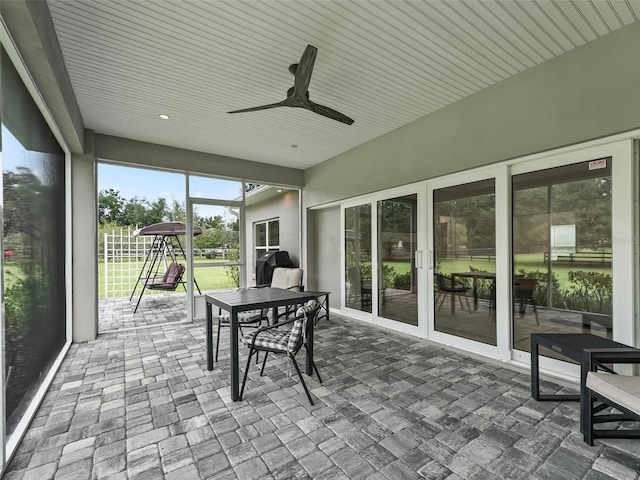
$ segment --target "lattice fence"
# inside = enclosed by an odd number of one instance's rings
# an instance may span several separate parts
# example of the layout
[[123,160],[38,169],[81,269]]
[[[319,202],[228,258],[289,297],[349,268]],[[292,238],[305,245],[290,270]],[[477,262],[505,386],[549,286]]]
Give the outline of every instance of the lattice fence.
[[104,258],[103,287],[104,298],[118,298],[130,296],[142,269],[146,257],[152,244],[154,237],[150,236],[133,236],[134,228],[127,227],[104,234],[103,245]]

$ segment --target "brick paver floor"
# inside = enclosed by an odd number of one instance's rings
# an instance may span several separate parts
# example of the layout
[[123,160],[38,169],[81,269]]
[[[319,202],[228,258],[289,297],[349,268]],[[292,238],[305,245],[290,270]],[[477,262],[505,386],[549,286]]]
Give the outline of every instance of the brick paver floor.
[[[316,360],[325,384],[307,380],[317,404],[311,406],[284,359],[269,358],[264,377],[259,377],[255,364],[242,402],[231,402],[228,380],[228,332],[223,332],[223,354],[213,373],[206,370],[204,322],[168,325],[106,334],[88,343],[74,344],[8,469],[4,480],[141,479],[338,479],[343,478],[392,479],[539,479],[638,480],[640,469],[640,440],[597,440],[594,447],[587,447],[578,431],[578,403],[536,402],[530,398],[529,373],[333,314],[331,322],[322,321],[316,333]],[[567,389],[549,381],[542,382],[546,391]]]

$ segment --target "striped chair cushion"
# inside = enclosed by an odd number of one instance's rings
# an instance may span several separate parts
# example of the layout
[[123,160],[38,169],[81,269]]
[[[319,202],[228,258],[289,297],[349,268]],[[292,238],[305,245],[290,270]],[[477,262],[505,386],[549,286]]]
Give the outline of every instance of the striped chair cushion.
[[[262,317],[262,310],[258,309],[244,312],[238,312],[238,321],[240,324],[247,323],[255,323],[259,321]],[[228,312],[223,312],[220,313],[219,317],[222,324],[229,324],[230,320],[230,316]]]
[[264,331],[259,330],[257,334],[253,333],[245,334],[242,339],[243,343],[250,347],[255,334],[254,347],[259,348],[266,348],[284,353],[289,352],[295,354],[302,345],[304,338],[303,332],[308,313],[314,310],[318,305],[316,300],[310,300],[296,311],[296,315],[297,319],[293,322],[291,330],[283,331],[279,331],[276,329]]
[[[278,351],[283,353],[287,352],[290,334],[290,331],[279,332],[275,329],[271,331],[261,332],[256,335],[254,346],[257,348],[265,348]],[[245,345],[250,346],[254,333],[248,333],[243,336],[242,340]]]
[[306,304],[297,309],[296,314],[297,319],[293,324],[288,344],[288,351],[295,352],[301,347],[304,337],[303,332],[305,323],[307,319],[307,315],[317,307],[318,303],[316,300],[309,300]]

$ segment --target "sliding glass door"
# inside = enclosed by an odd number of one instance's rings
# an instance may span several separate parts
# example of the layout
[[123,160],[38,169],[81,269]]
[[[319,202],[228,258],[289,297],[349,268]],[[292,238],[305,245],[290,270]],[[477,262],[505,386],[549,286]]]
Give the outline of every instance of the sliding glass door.
[[344,267],[345,277],[345,303],[348,308],[370,313],[372,312],[372,272],[371,263],[372,259],[371,252],[372,248],[371,241],[371,204],[363,204],[344,209],[344,241],[345,263]]
[[432,225],[434,261],[432,275],[433,287],[433,300],[431,307],[433,314],[435,331],[474,341],[497,346],[496,317],[496,291],[501,282],[496,276],[496,208],[495,179],[491,178],[472,182],[432,189],[433,208]]
[[378,316],[414,326],[418,326],[418,281],[415,255],[417,250],[417,194],[412,194],[403,196],[377,201],[377,256],[379,293],[378,298]]
[[514,306],[513,327],[513,348],[529,352],[529,340],[531,333],[590,333],[609,338],[613,337],[612,310],[613,306],[612,247],[612,157],[597,159],[513,176],[513,293]]
[[[531,333],[591,333],[632,345],[634,336],[634,298],[628,294],[636,282],[633,262],[637,223],[631,207],[638,181],[633,160],[633,142],[627,140],[570,150],[520,162],[454,174],[405,189],[396,189],[363,197],[343,206],[343,306],[352,316],[505,361],[530,362],[529,348]],[[561,373],[575,376],[575,365],[543,357],[541,366]],[[549,358],[553,353],[542,350],[541,354]]]
[[[633,263],[629,260],[634,257],[632,200],[634,183],[630,142],[618,142],[553,157],[535,164],[525,164],[512,168],[511,184],[512,192],[512,282],[511,286],[512,332],[511,346],[515,359],[528,359],[531,333],[587,333],[631,344],[633,339],[633,301],[630,291],[634,282]],[[545,359],[547,368],[572,368],[567,365]],[[542,355],[555,358],[553,351],[543,350]]]
[[421,257],[418,225],[420,205],[419,194],[408,189],[399,189],[372,197],[368,201],[348,206],[343,209],[344,267],[344,307],[361,312],[356,315],[368,318],[380,325],[420,334],[420,291],[422,281],[419,274]]

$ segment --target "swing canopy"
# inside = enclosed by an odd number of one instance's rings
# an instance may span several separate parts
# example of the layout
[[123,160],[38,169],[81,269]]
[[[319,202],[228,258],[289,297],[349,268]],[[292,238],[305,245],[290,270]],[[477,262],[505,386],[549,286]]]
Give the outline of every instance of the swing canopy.
[[[184,235],[186,232],[186,227],[185,223],[176,221],[171,221],[167,222],[162,222],[146,226],[133,232],[133,236],[144,236],[167,235]],[[199,226],[195,225],[193,227],[193,235],[194,237],[203,233],[203,229]]]

